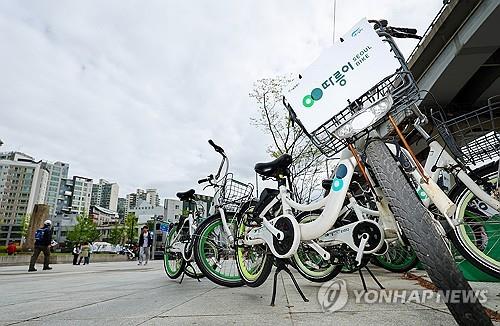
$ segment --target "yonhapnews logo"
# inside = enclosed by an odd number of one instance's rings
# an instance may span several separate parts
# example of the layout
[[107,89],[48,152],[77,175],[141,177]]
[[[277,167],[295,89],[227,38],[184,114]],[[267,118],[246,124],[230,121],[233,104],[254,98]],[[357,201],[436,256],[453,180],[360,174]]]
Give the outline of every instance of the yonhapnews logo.
[[323,284],[320,288],[317,295],[318,301],[322,308],[323,312],[328,313],[332,313],[341,309],[347,304],[348,298],[348,294],[346,281],[342,279],[338,279],[336,280],[330,281]]

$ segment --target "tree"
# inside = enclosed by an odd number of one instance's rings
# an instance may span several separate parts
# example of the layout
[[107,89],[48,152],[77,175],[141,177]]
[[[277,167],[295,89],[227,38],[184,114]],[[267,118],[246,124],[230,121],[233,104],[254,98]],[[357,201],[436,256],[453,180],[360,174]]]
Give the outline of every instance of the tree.
[[256,118],[251,118],[251,123],[258,127],[271,136],[273,144],[267,149],[271,156],[276,158],[285,153],[291,154],[293,160],[290,170],[290,176],[294,199],[302,203],[308,203],[315,199],[316,195],[320,193],[321,180],[328,175],[327,159],[314,145],[298,125],[293,123],[286,108],[282,104],[282,99],[287,87],[294,80],[289,76],[280,76],[273,78],[266,78],[255,81],[253,90],[248,95],[255,100],[258,106],[259,114]]
[[85,215],[78,215],[77,218],[77,223],[73,229],[68,232],[67,238],[70,242],[74,243],[93,242],[100,238],[100,232],[95,224],[92,219]]
[[134,213],[129,213],[125,219],[125,231],[128,244],[129,243],[133,243],[137,242],[138,234],[137,229],[138,223],[138,219],[135,215]]
[[124,227],[121,225],[115,224],[114,228],[110,230],[110,235],[109,239],[110,243],[116,246],[116,245],[121,244],[124,242],[126,236]]
[[25,214],[21,222],[21,235],[24,243],[24,238],[25,240],[28,234],[29,227],[31,216],[30,214]]

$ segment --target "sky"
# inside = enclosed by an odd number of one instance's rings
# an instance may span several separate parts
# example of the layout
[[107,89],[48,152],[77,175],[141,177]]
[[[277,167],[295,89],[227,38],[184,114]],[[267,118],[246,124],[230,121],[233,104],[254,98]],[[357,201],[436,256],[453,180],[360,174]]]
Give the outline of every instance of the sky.
[[[333,0],[300,1],[296,0],[141,1],[115,0],[71,1],[21,0],[0,2],[0,138],[4,143],[0,151],[22,151],[40,160],[68,162],[70,166],[70,174],[118,182],[122,197],[138,188],[158,188],[161,196],[173,198],[176,192],[193,188],[201,190],[196,181],[215,171],[220,158],[206,142],[211,139],[224,148],[231,162],[230,169],[238,180],[255,181],[253,167],[256,162],[270,160],[266,148],[272,143],[270,137],[250,124],[250,118],[257,115],[256,105],[248,95],[255,80],[286,74],[299,74],[333,43]],[[336,6],[336,40],[362,18],[386,18],[392,26],[414,27],[423,33],[442,5],[442,0],[372,1],[338,0]],[[417,40],[403,40],[398,43],[405,54],[410,54]]]

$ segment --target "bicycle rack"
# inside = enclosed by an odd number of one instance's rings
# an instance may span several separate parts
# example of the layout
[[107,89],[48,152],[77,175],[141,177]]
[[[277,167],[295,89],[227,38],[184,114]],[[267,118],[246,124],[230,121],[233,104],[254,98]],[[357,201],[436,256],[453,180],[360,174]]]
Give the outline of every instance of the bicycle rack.
[[[372,272],[367,266],[364,266],[364,267],[370,275],[375,282],[382,290],[385,289]],[[359,275],[362,281],[363,287],[365,292],[367,292],[367,288],[365,280],[363,275],[362,268],[360,268],[359,270],[358,268]]]
[[309,302],[309,301],[305,296],[299,286],[295,278],[287,266],[288,264],[286,261],[280,258],[275,258],[276,270],[274,275],[273,290],[271,304],[269,305],[274,306],[275,306],[276,291],[277,283],[277,279],[278,275],[281,271],[285,271],[290,277],[293,282],[298,293],[299,293],[302,298],[304,302]]

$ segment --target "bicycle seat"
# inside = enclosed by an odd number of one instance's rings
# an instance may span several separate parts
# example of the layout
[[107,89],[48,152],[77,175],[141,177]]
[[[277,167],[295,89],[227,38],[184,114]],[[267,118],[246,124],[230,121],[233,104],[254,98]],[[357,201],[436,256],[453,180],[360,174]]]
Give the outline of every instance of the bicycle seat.
[[195,194],[195,190],[194,189],[190,189],[190,190],[183,192],[179,192],[175,195],[179,198],[179,200],[183,201],[187,201],[191,199],[192,199],[193,195]]
[[292,159],[291,155],[287,154],[283,154],[278,158],[270,162],[262,163],[257,163],[254,168],[255,172],[263,176],[268,177],[272,177],[277,178],[280,174],[285,176],[289,174],[288,167],[292,164]]

